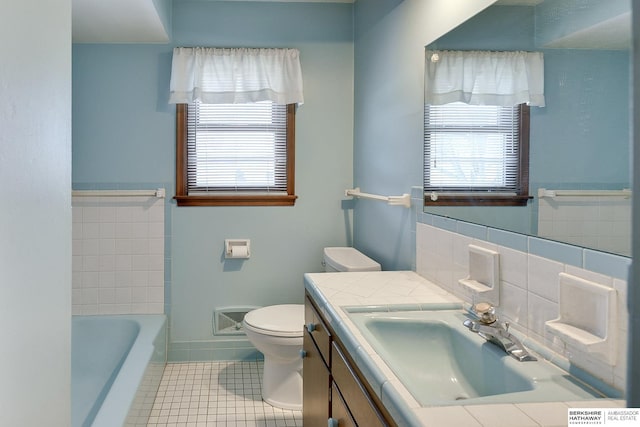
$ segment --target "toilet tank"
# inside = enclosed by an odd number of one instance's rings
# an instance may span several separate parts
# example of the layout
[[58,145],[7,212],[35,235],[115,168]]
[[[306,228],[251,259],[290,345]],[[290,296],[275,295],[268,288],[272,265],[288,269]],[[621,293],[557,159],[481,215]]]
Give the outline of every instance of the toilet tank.
[[324,249],[323,262],[326,272],[345,272],[368,271],[380,271],[381,267],[379,263],[368,257],[354,248],[350,247],[328,247]]

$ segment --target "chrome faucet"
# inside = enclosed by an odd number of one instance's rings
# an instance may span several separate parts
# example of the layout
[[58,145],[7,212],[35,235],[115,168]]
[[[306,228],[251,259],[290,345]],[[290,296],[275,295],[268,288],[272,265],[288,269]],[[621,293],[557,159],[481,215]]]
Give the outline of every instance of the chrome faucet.
[[476,304],[473,308],[472,312],[479,320],[466,319],[462,324],[472,332],[476,333],[488,341],[502,348],[505,352],[519,361],[535,361],[538,359],[530,354],[519,340],[508,331],[509,327],[509,322],[503,323],[499,322],[495,313],[495,308],[489,303],[484,302]]

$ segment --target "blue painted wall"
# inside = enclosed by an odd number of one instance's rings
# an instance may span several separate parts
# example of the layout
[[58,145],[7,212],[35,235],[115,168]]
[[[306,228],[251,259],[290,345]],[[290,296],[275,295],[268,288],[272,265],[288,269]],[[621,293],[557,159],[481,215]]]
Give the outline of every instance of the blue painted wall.
[[[423,30],[432,19],[419,2],[405,1],[390,8],[391,2],[356,2],[355,81],[355,181],[364,191],[383,194],[408,192],[411,186],[422,186],[423,72],[424,45],[442,49],[542,50],[535,47],[535,16],[533,7],[490,7],[438,40],[424,38]],[[629,66],[628,51],[566,51],[545,49],[545,84],[547,108],[531,108],[531,127],[530,190],[534,195],[538,186],[554,187],[561,182],[565,188],[619,188],[629,186],[630,174],[627,160],[629,137]],[[354,214],[356,246],[381,261],[384,269],[411,268],[412,225],[415,219],[407,212],[396,210],[375,202],[359,203]],[[453,208],[430,209],[431,212],[495,226],[528,234],[535,230],[537,207],[521,208]]]
[[[304,81],[305,104],[298,110],[296,128],[296,193],[299,197],[294,207],[177,207],[171,202],[167,227],[167,273],[166,310],[170,315],[170,359],[177,360],[242,357],[249,351],[246,344],[234,338],[214,337],[212,333],[212,314],[215,307],[301,303],[303,298],[303,272],[321,271],[322,247],[351,245],[352,241],[351,211],[348,203],[343,210],[344,189],[351,188],[353,175],[353,24],[351,4],[174,1],[172,45],[73,45],[73,182],[75,187],[124,187],[166,185],[169,195],[174,194],[175,160],[175,108],[167,104],[172,47],[177,46],[212,46],[291,47],[300,49]],[[252,256],[248,261],[226,261],[222,258],[224,238],[251,238]]]
[[[424,47],[491,4],[492,0],[484,1],[454,2],[447,0],[379,0],[375,1],[358,1],[354,4],[355,16],[355,36],[354,181],[364,192],[388,195],[410,193],[412,186],[422,185],[423,93]],[[377,201],[357,200],[354,216],[354,243],[356,247],[379,261],[386,270],[412,269],[414,240],[411,231],[417,218],[407,209],[388,206]]]

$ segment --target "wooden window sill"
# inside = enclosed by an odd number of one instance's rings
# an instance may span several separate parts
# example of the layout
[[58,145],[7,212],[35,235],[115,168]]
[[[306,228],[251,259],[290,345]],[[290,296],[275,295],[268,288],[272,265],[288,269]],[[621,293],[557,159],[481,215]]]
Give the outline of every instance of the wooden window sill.
[[510,196],[488,195],[439,195],[436,201],[431,200],[429,196],[425,194],[424,201],[424,206],[526,206],[529,200],[534,198],[531,196]]
[[177,202],[178,206],[291,206],[295,205],[296,195],[219,195],[215,196],[201,195],[195,195],[193,196],[175,196],[174,198]]

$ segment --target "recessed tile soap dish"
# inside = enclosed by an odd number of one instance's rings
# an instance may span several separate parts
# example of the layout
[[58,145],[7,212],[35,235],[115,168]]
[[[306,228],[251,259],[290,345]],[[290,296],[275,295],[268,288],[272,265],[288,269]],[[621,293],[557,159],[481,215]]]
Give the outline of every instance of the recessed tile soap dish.
[[499,306],[499,253],[495,251],[470,244],[468,245],[469,255],[469,274],[467,278],[458,280],[462,292],[469,296],[472,302],[482,301],[490,303],[495,306]]
[[590,353],[611,365],[616,365],[616,346],[615,337],[617,325],[616,318],[616,290],[606,286],[565,273],[559,273],[559,318],[546,322],[546,331],[550,334],[555,336],[566,344],[584,353]]

